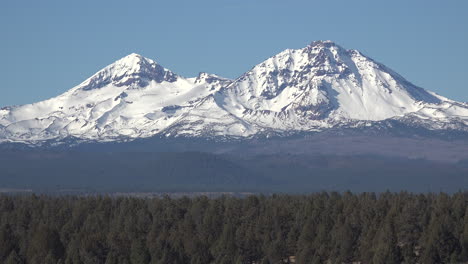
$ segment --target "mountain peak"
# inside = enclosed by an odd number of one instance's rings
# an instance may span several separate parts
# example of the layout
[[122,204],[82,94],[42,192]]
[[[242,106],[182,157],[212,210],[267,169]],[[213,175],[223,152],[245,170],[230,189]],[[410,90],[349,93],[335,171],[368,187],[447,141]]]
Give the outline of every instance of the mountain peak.
[[[314,41],[305,48],[293,50],[286,50],[260,63],[224,90],[228,93],[224,98],[228,109],[233,112],[251,113],[247,121],[253,123],[260,119],[262,122],[285,123],[303,118],[308,119],[302,123],[310,125],[317,121],[327,120],[333,122],[344,119],[363,120],[382,120],[419,111],[423,104],[438,104],[441,100],[421,88],[415,86],[389,69],[360,54],[343,48],[331,41]],[[294,124],[293,127],[299,127],[301,124]],[[277,117],[284,115],[283,119]]]
[[123,58],[131,57],[134,57],[143,58],[143,56],[139,54],[132,52],[134,53],[131,53],[128,55]]
[[157,64],[156,62],[150,59],[144,57],[136,53],[132,53],[118,60],[114,63],[109,66],[116,65],[117,65],[125,69],[130,72],[136,72],[140,71],[143,67],[150,67],[150,68]]
[[149,61],[154,62],[154,61],[143,56],[139,54],[135,53],[131,53],[127,55],[118,60],[118,61],[125,62],[136,62]]
[[154,81],[160,83],[165,81],[170,82],[175,82],[177,79],[177,75],[169,70],[163,67],[153,60],[146,58],[136,53],[132,53],[109,65],[84,82],[81,86],[83,90],[90,90],[103,87],[111,84],[118,87],[123,86],[131,86],[137,88],[146,87],[150,81]]
[[308,45],[311,47],[323,47],[328,48],[333,47],[337,47],[342,48],[339,45],[334,42],[330,40],[316,40],[318,41],[313,41]]

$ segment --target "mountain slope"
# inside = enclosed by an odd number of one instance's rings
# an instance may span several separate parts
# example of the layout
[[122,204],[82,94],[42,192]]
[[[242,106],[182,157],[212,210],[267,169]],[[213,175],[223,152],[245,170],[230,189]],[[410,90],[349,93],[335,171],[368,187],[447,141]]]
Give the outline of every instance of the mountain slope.
[[0,112],[0,142],[23,142],[36,144],[48,140],[58,140],[73,137],[86,141],[122,141],[159,135],[163,136],[208,137],[250,137],[261,134],[277,134],[282,135],[305,131],[321,131],[331,128],[344,128],[381,127],[383,121],[394,120],[407,125],[430,129],[468,131],[468,104],[454,101],[418,87],[383,65],[372,60],[356,50],[347,50],[330,41],[316,41],[302,49],[284,51],[264,61],[233,81],[206,73],[194,78],[185,78],[163,67],[156,62],[136,54],[131,54],[108,66],[68,92],[48,100],[28,105],[2,108]]
[[[263,131],[272,131],[282,132],[296,130],[302,131],[321,130],[336,126],[347,126],[362,125],[362,121],[379,121],[393,118],[410,122],[418,122],[412,119],[430,120],[433,124],[419,122],[429,128],[450,128],[466,129],[468,113],[468,104],[455,102],[413,85],[395,72],[354,50],[346,50],[330,41],[317,41],[303,49],[293,50],[286,50],[256,66],[229,85],[223,88],[213,96],[216,104],[250,126],[251,134]],[[238,136],[244,136],[246,131],[239,131]]]
[[57,97],[38,103],[16,107],[4,108],[0,114],[0,132],[2,140],[29,141],[42,140],[72,136],[85,139],[114,140],[118,138],[124,138],[147,137],[159,132],[173,123],[200,100],[231,81],[201,72],[197,78],[184,78],[164,68],[155,62],[136,54],[131,54],[106,67],[76,87]]

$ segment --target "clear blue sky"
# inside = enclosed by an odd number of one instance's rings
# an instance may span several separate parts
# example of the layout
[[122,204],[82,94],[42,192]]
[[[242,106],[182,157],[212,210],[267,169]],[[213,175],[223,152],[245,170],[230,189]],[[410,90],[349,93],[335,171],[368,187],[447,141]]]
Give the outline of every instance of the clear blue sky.
[[267,58],[287,48],[301,48],[314,40],[332,40],[349,49],[357,49],[398,72],[415,84],[456,100],[468,101],[468,87],[466,80],[468,73],[468,1],[402,0],[383,1],[377,0],[337,0],[333,1],[295,0],[233,0],[111,1],[49,1],[26,1],[4,1],[0,9],[0,46],[2,53],[0,67],[0,106],[29,103],[53,97],[73,87],[103,67],[128,54],[134,52],[155,60],[178,74],[189,77],[204,71],[232,78],[236,77]]

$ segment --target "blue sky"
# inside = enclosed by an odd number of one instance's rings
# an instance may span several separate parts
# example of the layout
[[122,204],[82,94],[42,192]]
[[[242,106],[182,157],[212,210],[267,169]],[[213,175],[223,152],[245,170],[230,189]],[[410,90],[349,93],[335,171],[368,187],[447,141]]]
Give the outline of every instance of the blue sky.
[[0,49],[2,53],[0,67],[0,106],[29,103],[53,97],[73,87],[103,67],[128,54],[134,52],[155,60],[176,73],[189,77],[204,71],[232,78],[236,77],[267,58],[287,48],[301,48],[314,40],[332,40],[346,48],[358,50],[393,69],[415,84],[455,100],[468,101],[468,86],[465,80],[468,75],[468,1],[396,0],[391,1],[369,0],[304,1],[300,0],[276,1],[253,0],[145,1],[90,1],[86,0],[74,1],[4,1],[0,10]]

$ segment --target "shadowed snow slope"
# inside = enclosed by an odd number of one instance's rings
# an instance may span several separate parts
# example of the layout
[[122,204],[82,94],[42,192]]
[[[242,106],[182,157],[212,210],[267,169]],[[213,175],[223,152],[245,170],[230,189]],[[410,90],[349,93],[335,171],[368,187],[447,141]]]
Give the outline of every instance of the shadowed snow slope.
[[154,61],[135,54],[131,54],[106,67],[82,83],[63,94],[49,100],[27,105],[1,108],[0,113],[0,141],[35,143],[53,139],[58,140],[71,136],[84,140],[108,141],[125,140],[156,135],[196,137],[248,137],[260,134],[288,134],[301,131],[322,131],[329,128],[346,127],[365,127],[372,126],[382,120],[394,120],[427,129],[446,129],[468,131],[468,104],[453,101],[413,85],[396,73],[355,50],[347,50],[330,41],[316,41],[302,49],[284,51],[262,62],[234,81],[205,73],[193,78],[185,78],[166,69]]

